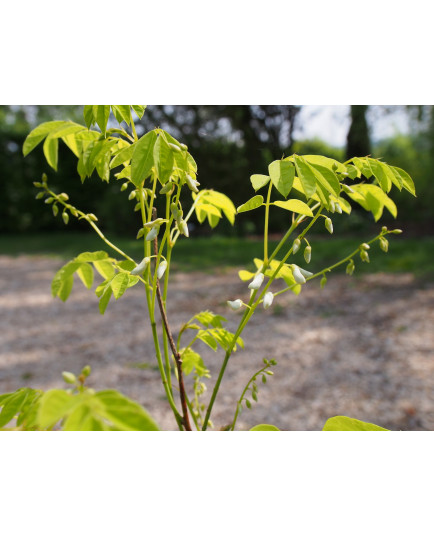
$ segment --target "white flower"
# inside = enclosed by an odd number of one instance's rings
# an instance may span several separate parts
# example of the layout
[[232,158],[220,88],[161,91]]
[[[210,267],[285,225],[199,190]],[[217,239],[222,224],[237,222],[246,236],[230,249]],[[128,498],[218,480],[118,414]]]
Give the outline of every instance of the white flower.
[[272,292],[267,292],[264,297],[263,302],[264,309],[266,309],[271,306],[272,302],[273,302],[274,296]]
[[150,261],[150,259],[149,257],[145,257],[131,272],[132,275],[136,275],[142,273],[145,269],[147,265]]
[[298,266],[294,264],[292,264],[291,267],[294,278],[297,283],[302,284],[306,283],[306,279],[305,278],[301,272]]
[[157,278],[160,279],[164,274],[166,270],[167,266],[167,263],[164,259],[159,265],[157,271]]
[[304,277],[307,278],[311,277],[313,274],[312,272],[305,270],[300,267],[299,268],[298,266],[299,270]]
[[233,301],[228,300],[227,303],[233,310],[237,310],[241,308],[243,304],[241,299],[237,299]]
[[156,238],[158,234],[160,226],[158,225],[155,226],[151,228],[151,229],[146,236],[145,240],[148,241],[150,241]]
[[264,274],[262,273],[260,273],[256,275],[252,281],[248,286],[249,290],[250,289],[256,290],[260,288],[262,284],[264,279]]

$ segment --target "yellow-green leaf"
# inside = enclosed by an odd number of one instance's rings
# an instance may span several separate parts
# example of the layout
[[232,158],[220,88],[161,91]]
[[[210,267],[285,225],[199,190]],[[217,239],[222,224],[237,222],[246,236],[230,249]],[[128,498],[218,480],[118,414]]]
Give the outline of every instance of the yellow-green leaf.
[[313,214],[309,206],[305,203],[299,200],[295,199],[291,199],[286,201],[277,201],[273,204],[279,207],[296,213],[305,215],[313,218]]

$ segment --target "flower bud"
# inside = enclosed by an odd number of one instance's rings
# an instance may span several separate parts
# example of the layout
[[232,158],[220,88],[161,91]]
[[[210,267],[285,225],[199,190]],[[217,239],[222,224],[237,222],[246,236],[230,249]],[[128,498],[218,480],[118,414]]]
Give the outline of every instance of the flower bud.
[[47,198],[45,201],[46,204],[50,204],[54,202],[54,198],[52,196],[51,198]]
[[181,221],[178,224],[178,228],[179,230],[184,236],[189,237],[189,232],[187,223],[183,220],[179,220]]
[[335,209],[337,213],[342,214],[342,209],[339,203],[337,201],[335,204]]
[[346,274],[351,275],[353,274],[355,267],[354,261],[351,259],[348,264],[346,268]]
[[167,261],[163,260],[158,267],[157,272],[157,278],[160,279],[164,274],[166,270],[167,266]]
[[58,213],[58,209],[59,211],[57,204],[53,204],[52,207],[53,215],[56,217]]
[[250,289],[256,290],[260,288],[262,284],[264,279],[264,274],[262,273],[260,273],[256,275],[252,281],[248,286],[249,290]]
[[64,381],[69,384],[75,384],[77,383],[77,379],[75,375],[73,373],[64,371],[63,373],[62,371],[62,376]]
[[330,200],[329,205],[329,211],[332,213],[336,212],[335,211],[335,204],[334,202]]
[[325,221],[325,226],[329,233],[332,234],[333,232],[333,227],[332,220],[330,218],[326,218]]
[[68,194],[64,193],[62,193],[58,195],[58,199],[62,201],[66,201],[70,199],[69,198]]
[[324,274],[320,281],[320,286],[322,290],[325,286],[327,282],[327,278],[326,278],[325,274]]
[[292,250],[294,254],[300,249],[301,243],[300,239],[298,238],[296,238],[293,243],[293,245]]
[[294,278],[297,283],[302,284],[306,283],[305,277],[302,274],[298,266],[294,264],[291,265],[291,267]]
[[169,181],[160,189],[159,193],[162,194],[166,194],[170,193],[173,189],[173,183],[170,181]]
[[304,256],[306,263],[310,263],[311,259],[311,253],[312,249],[310,245],[309,245],[305,248],[304,252]]
[[233,301],[228,300],[227,303],[231,309],[236,310],[240,309],[241,308],[243,304],[241,299],[237,299]]
[[121,187],[121,191],[125,191],[126,190],[128,186],[128,182],[124,182],[126,183],[123,183]]
[[160,226],[158,225],[153,226],[148,233],[145,238],[146,241],[150,241],[155,239],[158,235]]
[[38,199],[40,199],[44,197],[45,193],[43,192],[39,192],[36,196],[35,198]]
[[355,193],[354,189],[353,189],[349,186],[345,184],[342,184],[342,186],[343,190],[347,193]]
[[192,178],[189,174],[186,174],[185,178],[188,186],[190,189],[196,193],[199,191],[197,187],[200,183]]
[[180,147],[183,151],[187,151],[188,149],[187,145],[186,145],[182,143],[181,142]]
[[360,257],[363,262],[365,262],[369,263],[370,261],[368,252],[366,250],[362,250],[360,253]]
[[385,226],[383,226],[382,229],[382,233],[386,233],[388,230],[389,229]]
[[134,199],[136,199],[136,190],[134,190],[130,192],[128,199],[130,201]]
[[383,237],[381,237],[380,240],[380,247],[384,252],[388,252],[388,248],[389,244],[388,240]]
[[90,375],[91,371],[91,367],[88,365],[82,369],[81,374],[82,375],[86,378]]
[[143,272],[146,268],[150,261],[150,259],[149,257],[145,257],[130,273],[132,274],[130,275],[137,275]]
[[266,309],[270,307],[273,301],[274,297],[274,296],[272,292],[267,292],[264,297],[263,302],[264,309]]
[[169,147],[174,151],[177,152],[181,152],[181,148],[178,146],[172,143],[168,143]]
[[171,203],[171,212],[175,220],[178,221],[182,218],[183,213],[182,210],[179,209],[176,203]]
[[362,243],[360,247],[362,247],[360,248],[366,251],[370,249],[370,248],[369,244],[365,243]]
[[98,221],[98,218],[92,213],[88,213],[87,215],[88,219],[90,219],[92,221]]
[[400,229],[394,229],[396,230],[392,230],[391,233],[396,234],[401,234],[403,231]]
[[298,267],[300,271],[305,278],[309,278],[309,277],[313,276],[313,273],[309,271],[305,270],[300,267]]
[[67,225],[69,221],[69,214],[67,212],[63,212],[62,215],[63,221],[65,225]]

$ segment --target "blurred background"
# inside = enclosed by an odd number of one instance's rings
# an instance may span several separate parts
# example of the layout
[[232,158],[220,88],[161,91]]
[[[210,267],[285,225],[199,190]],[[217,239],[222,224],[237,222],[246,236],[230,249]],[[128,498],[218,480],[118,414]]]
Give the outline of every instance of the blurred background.
[[[430,105],[385,105],[299,106],[291,105],[201,106],[148,106],[137,128],[139,133],[160,126],[188,145],[198,165],[198,177],[202,188],[213,188],[227,194],[237,207],[253,195],[249,179],[253,173],[267,173],[267,166],[273,160],[292,154],[323,154],[343,161],[349,157],[371,155],[406,170],[413,177],[417,192],[416,198],[394,188],[390,194],[398,206],[397,222],[386,212],[381,223],[405,229],[405,238],[420,241],[432,234],[434,193],[432,174],[434,159],[434,107]],[[82,210],[97,213],[103,230],[122,241],[134,238],[140,224],[129,203],[119,203],[120,184],[113,180],[108,184],[101,182],[96,173],[82,185],[76,170],[76,158],[63,143],[59,144],[59,169],[56,174],[47,164],[40,146],[24,159],[21,147],[28,132],[43,121],[68,119],[83,123],[83,106],[11,106],[0,106],[0,246],[3,253],[48,252],[69,254],[81,250],[84,240],[92,248],[94,239],[84,223],[71,219],[68,228],[68,247],[62,237],[66,230],[60,217],[55,218],[45,204],[35,200],[36,189],[32,183],[46,171],[52,189],[68,193],[73,204]],[[224,220],[214,232],[206,225],[192,225],[191,237],[208,238],[210,234],[220,244],[234,244],[229,256],[224,259],[209,255],[210,266],[224,262],[235,264],[245,261],[243,237],[260,237],[264,225],[261,210],[240,214],[233,228]],[[371,215],[355,206],[352,218],[340,218],[337,230],[344,235],[366,234],[374,223]],[[276,236],[286,228],[287,211],[271,211],[270,232]],[[179,262],[194,263],[196,258],[185,241],[180,250]],[[420,264],[421,258],[417,256],[411,259],[395,261],[404,269],[411,269]],[[138,245],[132,240],[128,247],[134,250]]]
[[[348,255],[357,245],[375,236],[383,225],[404,230],[403,235],[392,235],[388,254],[372,246],[369,264],[356,259],[356,274],[349,280],[344,266],[334,271],[323,291],[318,292],[319,284],[316,280],[297,297],[283,294],[268,311],[260,310],[246,336],[249,346],[237,356],[238,366],[231,369],[225,380],[225,394],[218,403],[216,421],[225,425],[240,389],[265,356],[277,358],[280,373],[254,412],[242,414],[241,430],[259,422],[272,422],[284,430],[319,430],[330,415],[345,414],[393,429],[434,430],[434,305],[434,210],[434,106],[269,106],[149,106],[137,128],[139,134],[159,125],[188,146],[198,165],[198,178],[202,188],[212,188],[227,194],[237,207],[254,195],[249,178],[254,173],[267,173],[268,163],[285,155],[319,153],[343,161],[352,156],[371,155],[406,170],[415,182],[417,198],[395,188],[389,193],[399,208],[396,221],[387,212],[377,224],[370,214],[355,206],[350,217],[332,215],[335,231],[332,238],[321,224],[313,229],[311,271],[316,272]],[[61,142],[58,173],[49,168],[40,145],[24,159],[21,148],[28,132],[42,121],[68,119],[83,123],[81,106],[0,106],[0,392],[10,392],[26,383],[38,388],[62,387],[61,370],[79,371],[86,363],[94,367],[93,388],[116,388],[142,403],[166,430],[173,424],[159,398],[160,384],[152,357],[152,341],[147,330],[134,329],[143,319],[143,299],[132,290],[120,303],[111,303],[104,317],[98,316],[95,295],[77,284],[66,305],[50,298],[50,281],[58,268],[80,252],[108,249],[86,224],[71,218],[67,228],[45,203],[34,199],[38,190],[31,184],[45,172],[52,190],[68,193],[72,204],[86,212],[95,212],[106,235],[133,258],[142,259],[142,241],[134,239],[141,222],[116,179],[104,184],[96,174],[81,184],[75,156]],[[263,209],[238,215],[234,228],[223,220],[215,230],[193,221],[189,239],[180,238],[173,256],[174,278],[169,312],[176,330],[187,318],[205,307],[228,318],[229,328],[236,329],[236,315],[227,311],[226,300],[243,295],[247,290],[236,274],[238,268],[254,269],[253,258],[262,256]],[[288,211],[272,210],[270,240],[275,243],[288,227]],[[219,362],[205,349],[203,355],[215,378]],[[191,191],[185,190],[186,207],[191,201]],[[296,262],[304,263],[301,251]]]

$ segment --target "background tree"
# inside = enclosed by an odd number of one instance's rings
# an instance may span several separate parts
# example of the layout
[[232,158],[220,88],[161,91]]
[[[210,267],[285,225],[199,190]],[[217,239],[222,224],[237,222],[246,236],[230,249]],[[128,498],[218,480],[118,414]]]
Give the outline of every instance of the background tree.
[[350,112],[351,122],[347,137],[346,154],[347,159],[354,157],[355,155],[364,156],[371,154],[371,147],[367,117],[368,105],[350,105]]

